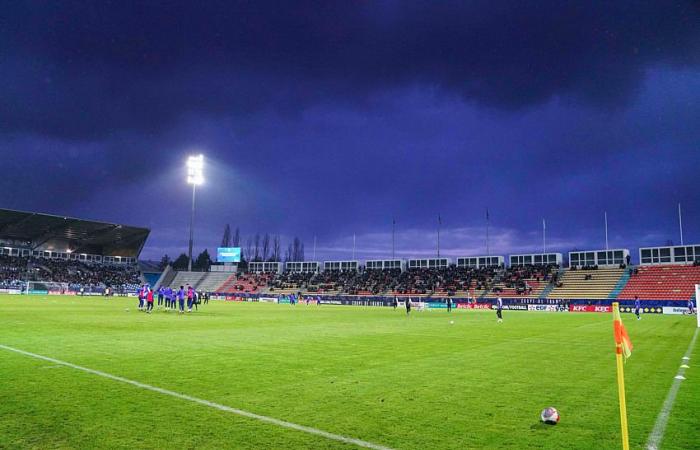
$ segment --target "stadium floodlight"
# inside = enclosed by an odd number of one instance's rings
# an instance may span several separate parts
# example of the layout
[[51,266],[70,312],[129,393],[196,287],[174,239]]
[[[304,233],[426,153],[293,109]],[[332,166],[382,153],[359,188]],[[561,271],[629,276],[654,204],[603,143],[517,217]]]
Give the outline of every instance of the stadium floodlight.
[[192,271],[193,232],[193,225],[195,209],[195,200],[196,186],[204,184],[204,158],[202,154],[199,155],[188,157],[187,164],[187,183],[192,185],[192,204],[190,226],[190,228],[188,262],[188,271]]
[[202,185],[204,182],[203,167],[204,169],[204,159],[202,154],[195,156],[190,156],[187,161],[187,183],[194,185]]

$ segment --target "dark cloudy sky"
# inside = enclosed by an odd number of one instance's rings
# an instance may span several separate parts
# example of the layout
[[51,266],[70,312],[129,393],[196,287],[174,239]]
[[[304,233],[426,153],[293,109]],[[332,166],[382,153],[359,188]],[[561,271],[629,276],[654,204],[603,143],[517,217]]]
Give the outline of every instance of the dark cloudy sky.
[[214,249],[227,222],[245,235],[267,232],[304,239],[309,260],[314,234],[318,239],[317,259],[350,258],[353,232],[357,235],[357,258],[390,257],[392,216],[397,222],[397,253],[404,257],[434,254],[438,214],[443,219],[443,253],[454,256],[485,254],[485,210],[490,209],[493,250],[499,253],[541,251],[541,222],[546,217],[550,250],[603,248],[603,211],[609,212],[610,246],[633,248],[679,241],[676,204],[684,205],[685,243],[700,242],[700,3],[692,1],[495,1],[442,2],[256,1],[240,2],[104,2],[5,2],[0,13],[0,206],[148,226],[153,231],[142,256],[175,255],[186,248],[190,198],[182,167],[189,152],[207,155],[207,182],[199,191],[195,247]]

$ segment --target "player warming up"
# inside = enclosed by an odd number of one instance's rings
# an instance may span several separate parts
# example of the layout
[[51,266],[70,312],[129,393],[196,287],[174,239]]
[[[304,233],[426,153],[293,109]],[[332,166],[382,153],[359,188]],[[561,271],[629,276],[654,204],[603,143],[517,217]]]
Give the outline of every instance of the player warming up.
[[502,298],[499,297],[496,302],[496,310],[498,321],[497,319],[498,324],[503,322],[502,315],[503,303]]
[[183,286],[180,286],[180,288],[177,294],[178,301],[179,305],[179,311],[181,314],[184,313],[184,306],[185,298],[186,294]]
[[148,288],[148,291],[146,295],[147,308],[146,311],[149,315],[153,309],[154,297],[154,293],[152,289]]
[[410,317],[411,307],[411,299],[409,298],[407,298],[405,302],[406,313],[408,317],[409,315]]
[[637,320],[640,320],[641,318],[640,313],[641,315],[641,303],[638,296],[635,296],[635,314],[637,318]]

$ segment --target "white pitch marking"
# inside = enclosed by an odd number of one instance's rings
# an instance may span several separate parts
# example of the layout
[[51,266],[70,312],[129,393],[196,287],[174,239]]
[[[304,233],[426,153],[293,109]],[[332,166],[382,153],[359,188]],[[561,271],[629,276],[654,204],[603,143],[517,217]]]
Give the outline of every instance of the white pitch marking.
[[306,433],[349,444],[353,444],[359,447],[368,448],[376,450],[391,450],[391,448],[361,440],[344,436],[266,416],[227,406],[206,400],[139,382],[97,370],[88,368],[53,358],[29,352],[0,344],[0,348],[34,358],[43,360],[113,380],[128,384],[147,390],[189,401],[248,418],[276,425],[282,427]]
[[689,366],[685,364],[683,365],[680,366],[680,367],[685,369],[689,368]]
[[[671,386],[657,418],[653,429],[647,440],[646,448],[649,450],[657,450],[661,444],[667,423],[681,383],[685,378],[683,375],[686,369],[681,366]],[[696,342],[700,328],[696,328],[692,338],[684,356],[682,360],[690,360],[689,356],[692,352]]]
[[690,358],[685,356],[681,359],[685,360],[689,360]]

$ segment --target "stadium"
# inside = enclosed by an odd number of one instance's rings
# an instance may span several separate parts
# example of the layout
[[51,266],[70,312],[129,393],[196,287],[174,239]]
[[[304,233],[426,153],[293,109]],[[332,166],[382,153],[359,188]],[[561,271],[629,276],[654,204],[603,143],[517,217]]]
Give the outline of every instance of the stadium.
[[[179,426],[167,426],[149,437],[145,446],[262,447],[342,447],[397,448],[530,447],[571,448],[616,447],[618,436],[612,352],[611,313],[618,302],[637,350],[627,366],[628,403],[633,446],[644,446],[669,385],[692,375],[692,352],[682,352],[696,325],[691,310],[700,281],[700,245],[640,248],[636,259],[625,249],[487,256],[353,261],[242,261],[240,249],[218,249],[221,259],[206,270],[178,270],[138,260],[150,233],[147,228],[0,209],[0,288],[4,325],[5,373],[10,401],[3,405],[9,446],[142,446],[138,423],[143,415],[192,422],[198,431],[182,432]],[[682,385],[663,448],[691,448],[697,440],[691,431],[696,420],[681,413],[697,398],[697,388]],[[553,403],[565,420],[554,431],[539,425],[532,411]],[[187,300],[188,323],[179,323],[174,293],[182,286],[192,287],[199,302]],[[139,316],[144,287],[152,292],[158,324]],[[504,329],[495,329],[493,312],[500,301],[505,314]],[[556,367],[557,376],[541,372],[542,364]],[[109,432],[124,427],[131,431],[114,437]],[[65,432],[66,427],[100,432]],[[641,302],[641,312],[635,311],[635,298]],[[43,429],[25,429],[26,422]]]
[[520,449],[700,449],[700,227],[700,3],[696,0],[540,2],[291,1],[49,2],[5,1],[0,29],[0,449],[373,449],[377,450]]

